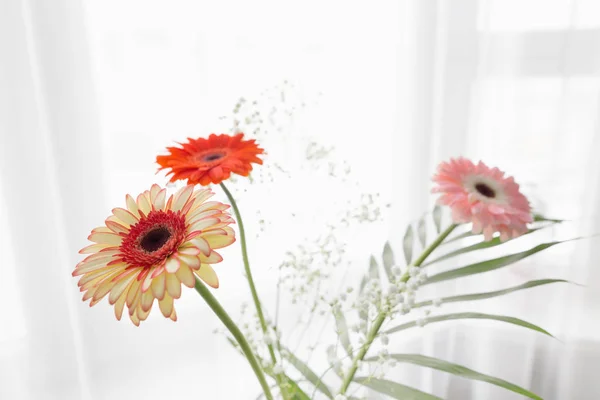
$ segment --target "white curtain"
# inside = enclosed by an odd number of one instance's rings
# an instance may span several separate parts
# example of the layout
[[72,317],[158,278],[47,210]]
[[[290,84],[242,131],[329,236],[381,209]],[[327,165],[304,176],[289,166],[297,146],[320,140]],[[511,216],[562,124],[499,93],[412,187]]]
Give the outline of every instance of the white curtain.
[[[432,206],[429,178],[437,162],[459,154],[497,166],[515,176],[539,212],[570,222],[507,246],[520,250],[534,243],[598,233],[600,193],[600,4],[594,0],[410,0],[365,2],[339,1],[223,1],[219,2],[124,0],[0,0],[0,293],[0,399],[80,399],[171,398],[254,399],[260,390],[248,366],[215,330],[219,323],[191,290],[178,303],[179,322],[172,323],[155,314],[138,329],[127,321],[116,322],[106,302],[90,308],[81,301],[75,281],[70,275],[91,228],[100,225],[113,207],[121,206],[126,193],[138,193],[165,178],[155,174],[154,156],[176,140],[231,129],[232,110],[239,98],[259,99],[268,132],[256,132],[269,153],[252,186],[240,180],[231,185],[248,220],[254,268],[261,295],[273,316],[277,267],[286,250],[325,228],[314,221],[326,221],[363,193],[378,192],[384,220],[342,235],[352,243],[345,284],[353,284],[366,267],[369,253],[378,253],[386,239],[399,251],[406,224]],[[558,340],[503,325],[465,322],[434,325],[392,339],[393,351],[417,352],[443,358],[524,386],[546,399],[600,399],[600,386],[595,372],[600,364],[600,283],[598,238],[559,245],[503,271],[477,276],[422,294],[439,295],[499,289],[540,277],[563,277],[586,286],[551,285],[459,308],[521,317],[548,329]],[[496,387],[406,365],[391,372],[392,378],[448,399],[515,399],[520,397]],[[236,245],[224,251],[225,261],[217,267],[222,286],[215,294],[234,314],[248,297]],[[290,307],[280,317],[292,337],[298,309]],[[318,371],[326,368],[325,357],[314,356]],[[328,174],[340,164],[344,173]]]

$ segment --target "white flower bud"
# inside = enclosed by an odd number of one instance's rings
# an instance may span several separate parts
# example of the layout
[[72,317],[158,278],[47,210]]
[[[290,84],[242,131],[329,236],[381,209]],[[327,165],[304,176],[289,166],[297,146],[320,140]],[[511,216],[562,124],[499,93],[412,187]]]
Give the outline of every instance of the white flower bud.
[[408,268],[408,272],[410,277],[415,277],[419,275],[420,269],[421,268],[417,267],[412,266]]
[[283,368],[280,363],[276,363],[273,368],[273,373],[276,374],[281,374],[283,372]]
[[436,307],[440,307],[443,302],[441,298],[437,298],[433,300],[433,305]]
[[341,295],[340,293],[340,298],[342,301],[346,301],[347,297],[348,296],[344,293],[342,293]]
[[426,322],[426,319],[422,318],[418,318],[416,321],[417,326],[421,327],[425,326]]
[[412,291],[416,290],[419,286],[419,284],[418,279],[410,279],[407,284],[407,289]]
[[400,294],[396,294],[394,300],[397,303],[395,304],[400,304],[404,303],[405,297],[404,299],[404,295]]
[[263,339],[264,343],[268,345],[272,345],[274,342],[274,340],[272,336],[268,334],[266,334]]
[[402,304],[401,311],[399,312],[404,315],[409,313],[411,309],[410,305],[406,304]]
[[380,338],[383,345],[387,346],[389,343],[389,338],[386,334],[382,334]]
[[395,276],[400,276],[402,273],[402,271],[400,267],[398,266],[394,266],[392,269],[392,274],[397,275]]

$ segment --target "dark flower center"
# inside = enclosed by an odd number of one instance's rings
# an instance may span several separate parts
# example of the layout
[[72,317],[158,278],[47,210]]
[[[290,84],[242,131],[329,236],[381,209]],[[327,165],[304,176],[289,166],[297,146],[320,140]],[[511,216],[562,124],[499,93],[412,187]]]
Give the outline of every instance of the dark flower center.
[[167,227],[161,226],[156,228],[149,231],[141,238],[139,246],[146,252],[151,253],[161,248],[171,237],[171,231]]
[[482,195],[489,198],[494,198],[496,195],[494,190],[484,183],[478,183],[475,185],[475,189]]
[[224,157],[225,154],[220,152],[216,153],[210,153],[204,156],[203,159],[206,162],[210,162],[215,161]]

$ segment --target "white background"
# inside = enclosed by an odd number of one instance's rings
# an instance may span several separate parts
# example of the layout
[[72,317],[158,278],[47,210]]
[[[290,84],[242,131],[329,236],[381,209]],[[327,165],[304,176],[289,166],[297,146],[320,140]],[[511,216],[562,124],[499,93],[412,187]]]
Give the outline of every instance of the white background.
[[[191,290],[176,304],[180,321],[172,324],[155,313],[138,329],[127,321],[115,322],[111,308],[104,302],[91,309],[81,302],[75,281],[70,275],[88,235],[128,193],[136,194],[165,178],[155,173],[154,156],[172,142],[229,129],[232,110],[239,97],[268,99],[287,79],[290,96],[276,129],[261,133],[267,153],[261,179],[255,184],[233,183],[250,231],[253,264],[262,296],[272,312],[278,265],[285,250],[322,230],[319,224],[363,192],[379,192],[381,204],[391,203],[382,221],[360,232],[342,232],[340,237],[350,237],[351,261],[340,273],[352,284],[366,266],[370,252],[379,252],[385,239],[399,249],[406,224],[431,207],[430,176],[437,162],[459,154],[497,166],[514,175],[539,212],[572,221],[515,246],[523,246],[546,239],[584,235],[599,231],[600,173],[599,77],[600,63],[600,3],[594,0],[318,1],[229,1],[53,0],[0,0],[0,303],[3,311],[0,323],[0,399],[152,399],[165,398],[254,399],[259,391],[249,367],[214,330],[218,322]],[[598,238],[558,246],[505,271],[438,288],[438,294],[498,289],[540,277],[566,277],[587,287],[542,287],[468,307],[525,318],[555,333],[561,342],[499,324],[463,323],[428,327],[392,341],[397,349],[438,356],[517,383],[549,399],[597,399],[600,394],[596,373],[599,363],[600,280]],[[392,378],[449,399],[503,399],[520,398],[497,388],[411,367],[395,370]],[[248,296],[236,246],[224,250],[225,261],[217,266],[220,279],[219,300],[234,311]],[[310,140],[335,149],[329,159],[352,166],[347,183],[306,165],[305,149]],[[289,308],[283,321],[291,332],[297,309]],[[319,372],[326,367],[323,356],[313,364]],[[290,176],[275,172],[274,164],[285,167]],[[292,219],[292,211],[312,218]],[[260,229],[260,219],[273,221]]]

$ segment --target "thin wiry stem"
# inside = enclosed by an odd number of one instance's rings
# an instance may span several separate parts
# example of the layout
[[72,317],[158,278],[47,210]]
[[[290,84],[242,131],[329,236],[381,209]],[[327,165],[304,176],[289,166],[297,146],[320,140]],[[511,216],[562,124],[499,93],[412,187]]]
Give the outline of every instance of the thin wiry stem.
[[[265,335],[268,333],[268,329],[257,292],[250,266],[247,250],[247,246],[244,226],[240,211],[234,198],[223,182],[221,182],[220,185],[230,202],[235,214],[239,229],[242,254],[246,277],[250,288],[253,300],[262,330]],[[284,377],[280,374],[275,374],[276,380],[284,396],[285,400],[287,400],[284,388],[283,389]],[[267,345],[271,360],[274,365],[278,362],[272,345],[273,344],[269,343]]]

